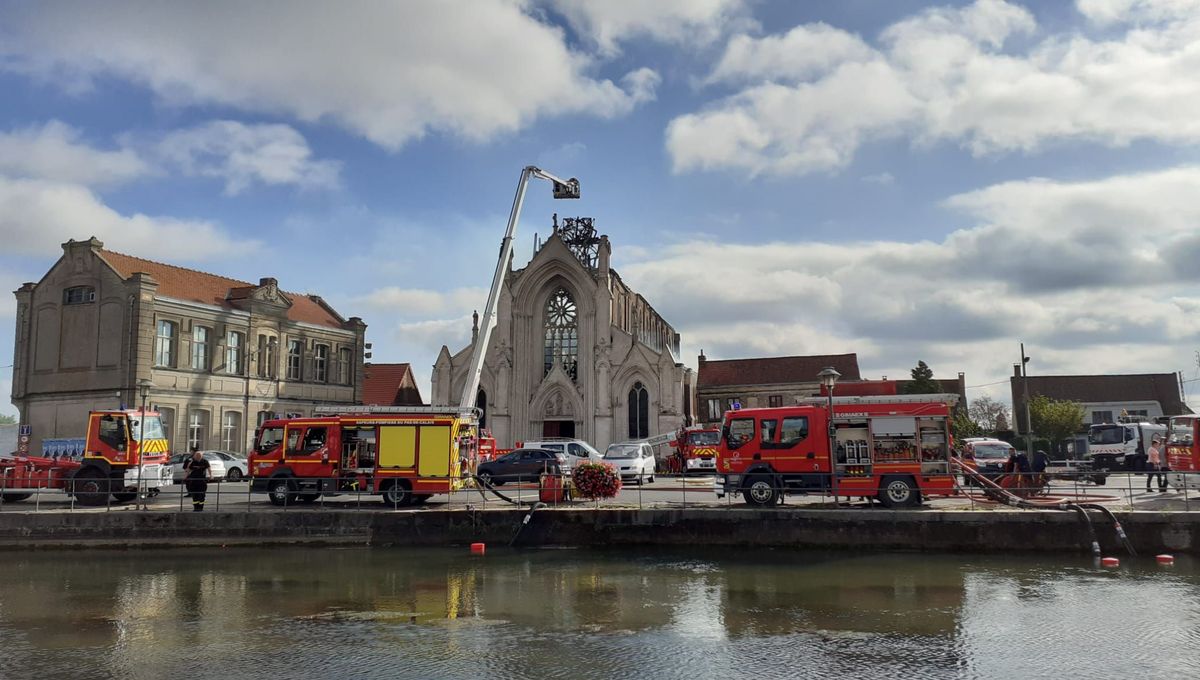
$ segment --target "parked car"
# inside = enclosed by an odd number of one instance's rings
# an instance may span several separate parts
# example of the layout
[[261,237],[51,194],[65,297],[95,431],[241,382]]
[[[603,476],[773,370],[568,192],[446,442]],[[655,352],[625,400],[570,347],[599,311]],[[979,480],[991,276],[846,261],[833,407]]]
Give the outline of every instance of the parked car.
[[567,467],[567,454],[544,449],[521,448],[490,461],[480,464],[477,470],[478,477],[488,483],[498,485],[511,481],[536,481],[543,472],[562,472]]
[[603,456],[604,462],[611,464],[618,472],[623,480],[628,479],[636,480],[640,484],[647,482],[653,482],[656,469],[656,463],[653,448],[646,442],[625,442],[610,444]]
[[523,442],[523,448],[535,448],[549,450],[566,455],[566,463],[563,470],[569,473],[578,464],[584,462],[601,462],[603,458],[602,454],[585,441],[577,439],[555,439],[551,440],[540,440]]
[[[238,453],[210,450],[202,452],[204,459],[209,462],[213,481],[222,480],[232,482],[241,481],[246,475],[249,468],[246,458]],[[191,457],[190,453],[173,454],[168,463],[172,466],[172,476],[174,483],[179,484],[183,481],[185,474],[183,467],[184,461]]]
[[965,441],[963,454],[966,464],[973,467],[977,472],[990,479],[994,479],[1002,474],[1010,457],[1014,452],[1014,446],[1002,440],[986,438],[970,438]]

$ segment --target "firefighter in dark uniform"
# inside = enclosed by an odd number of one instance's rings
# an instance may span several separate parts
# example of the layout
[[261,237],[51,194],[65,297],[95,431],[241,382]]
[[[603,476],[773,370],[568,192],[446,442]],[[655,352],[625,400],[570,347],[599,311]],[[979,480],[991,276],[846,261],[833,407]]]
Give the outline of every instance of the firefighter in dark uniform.
[[186,488],[192,498],[194,512],[203,511],[208,483],[211,478],[211,469],[209,461],[205,460],[198,447],[192,447],[192,457],[186,460],[183,465]]

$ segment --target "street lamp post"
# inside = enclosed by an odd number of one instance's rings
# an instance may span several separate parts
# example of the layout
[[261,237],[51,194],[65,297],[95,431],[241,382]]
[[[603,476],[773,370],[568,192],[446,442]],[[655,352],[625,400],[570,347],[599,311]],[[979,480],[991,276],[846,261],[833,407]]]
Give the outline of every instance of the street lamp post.
[[142,475],[144,468],[145,423],[147,402],[153,383],[149,378],[141,378],[137,384],[141,399],[141,410],[138,421],[138,461],[137,502],[139,509],[145,509],[145,495],[143,485]]
[[1027,458],[1032,464],[1033,456],[1033,435],[1030,411],[1030,401],[1027,370],[1027,365],[1031,359],[1025,353],[1023,342],[1020,346],[1022,360],[1021,365],[1022,383],[1025,421],[1026,447]]
[[834,425],[834,413],[833,398],[834,388],[841,375],[834,367],[826,367],[817,375],[827,394],[827,431],[828,443],[831,466],[831,485],[835,506],[839,504],[837,481],[838,471],[838,463],[836,451],[836,433]]

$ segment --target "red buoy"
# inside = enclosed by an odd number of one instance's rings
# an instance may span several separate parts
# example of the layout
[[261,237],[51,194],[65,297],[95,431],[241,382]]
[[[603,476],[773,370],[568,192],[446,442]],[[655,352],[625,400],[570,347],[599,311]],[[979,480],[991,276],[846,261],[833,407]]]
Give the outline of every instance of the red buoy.
[[485,554],[485,550],[486,548],[485,543],[478,542],[470,544],[470,550],[472,554],[476,554],[481,555]]
[[1167,554],[1158,554],[1156,558],[1157,563],[1161,565],[1173,565],[1174,561],[1173,555]]
[[1101,559],[1101,565],[1110,568],[1119,567],[1120,563],[1119,559],[1114,557],[1105,557]]

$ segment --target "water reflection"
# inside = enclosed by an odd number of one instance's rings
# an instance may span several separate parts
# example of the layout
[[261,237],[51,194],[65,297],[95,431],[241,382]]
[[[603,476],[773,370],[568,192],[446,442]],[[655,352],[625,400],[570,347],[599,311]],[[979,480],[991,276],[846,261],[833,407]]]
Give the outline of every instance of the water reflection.
[[772,551],[672,552],[499,551],[477,559],[460,550],[345,549],[248,549],[120,552],[38,552],[1,555],[4,585],[0,592],[0,677],[85,677],[156,678],[185,669],[191,678],[314,677],[557,677],[583,678],[836,675],[995,678],[1091,673],[1101,676],[1194,676],[1200,667],[1200,581],[1194,563],[1183,559],[1170,571],[1147,565],[1106,574],[1079,560]]

